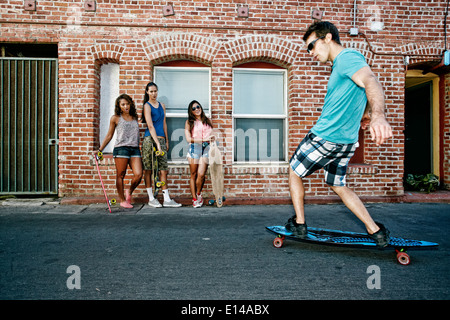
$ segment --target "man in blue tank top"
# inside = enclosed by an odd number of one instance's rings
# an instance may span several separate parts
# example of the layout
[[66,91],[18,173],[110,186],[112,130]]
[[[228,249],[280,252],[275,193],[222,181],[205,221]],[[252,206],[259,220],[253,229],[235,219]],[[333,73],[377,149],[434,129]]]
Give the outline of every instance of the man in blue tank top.
[[299,145],[290,162],[290,175],[289,179],[290,191],[295,211],[295,215],[287,221],[286,228],[301,237],[305,237],[307,233],[304,211],[304,197],[305,193],[302,179],[316,171],[323,168],[325,172],[325,181],[355,215],[364,223],[368,233],[381,248],[389,243],[389,232],[382,224],[374,222],[364,205],[357,195],[346,186],[346,172],[349,161],[358,146],[358,137],[361,124],[364,130],[370,123],[370,132],[372,140],[379,146],[392,136],[392,130],[385,118],[384,111],[384,97],[382,87],[366,62],[362,54],[354,50],[346,49],[341,45],[337,28],[330,22],[321,21],[311,25],[302,39],[307,43],[307,50],[314,58],[322,63],[332,62],[332,72],[328,82],[327,91],[321,115],[316,123]]

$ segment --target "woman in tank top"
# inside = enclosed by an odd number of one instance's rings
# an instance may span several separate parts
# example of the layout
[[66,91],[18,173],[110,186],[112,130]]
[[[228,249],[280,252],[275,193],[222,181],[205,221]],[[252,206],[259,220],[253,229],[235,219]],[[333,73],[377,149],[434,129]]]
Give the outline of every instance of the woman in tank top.
[[142,117],[142,121],[147,125],[142,146],[144,177],[145,184],[149,199],[148,205],[154,207],[162,207],[157,198],[152,186],[153,185],[151,177],[152,173],[152,154],[154,150],[163,151],[163,155],[158,157],[158,168],[160,181],[164,183],[162,187],[163,199],[163,207],[179,207],[182,205],[172,200],[169,194],[167,177],[168,173],[168,158],[167,154],[169,149],[169,141],[167,132],[167,128],[165,112],[165,105],[157,100],[158,92],[158,88],[155,83],[151,82],[146,85],[144,96]]
[[[127,208],[134,208],[131,204],[132,198],[132,194],[141,181],[143,174],[141,156],[139,146],[140,139],[138,117],[134,102],[130,96],[123,94],[115,100],[115,114],[111,117],[109,129],[98,151],[102,151],[108,144],[116,131],[117,134],[113,154],[116,170],[116,186],[120,200],[120,206]],[[130,188],[124,191],[124,179],[129,164],[133,172]]]

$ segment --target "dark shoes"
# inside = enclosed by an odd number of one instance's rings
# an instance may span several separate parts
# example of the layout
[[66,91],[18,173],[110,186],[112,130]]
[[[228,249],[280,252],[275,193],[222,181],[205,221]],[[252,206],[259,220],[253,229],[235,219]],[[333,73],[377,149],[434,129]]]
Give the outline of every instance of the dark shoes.
[[[296,221],[296,215],[290,217],[285,225],[286,230],[290,231],[293,235],[298,237],[302,239],[306,238],[308,232],[306,223],[304,224],[298,224]],[[384,225],[380,223],[376,222],[376,223],[381,229],[373,234],[368,234],[369,237],[374,240],[378,248],[386,247],[389,243],[390,237],[389,238],[390,233],[388,229],[386,229]]]
[[381,229],[373,234],[369,234],[369,237],[374,240],[377,245],[377,247],[381,248],[386,247],[389,243],[390,236],[389,238],[390,233],[388,229],[386,229],[384,225],[380,223],[376,222],[375,222],[379,227]]
[[307,225],[305,224],[298,224],[296,221],[296,215],[292,216],[294,217],[289,218],[285,226],[286,229],[291,232],[296,236],[301,238],[305,238],[307,235]]

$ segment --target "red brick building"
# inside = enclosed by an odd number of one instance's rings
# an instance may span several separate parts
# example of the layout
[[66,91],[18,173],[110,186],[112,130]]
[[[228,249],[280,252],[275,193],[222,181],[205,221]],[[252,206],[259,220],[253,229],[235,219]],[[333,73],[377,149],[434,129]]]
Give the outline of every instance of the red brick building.
[[[446,31],[446,1],[421,0],[291,1],[204,0],[190,1],[98,0],[40,1],[8,0],[0,2],[1,119],[2,153],[0,194],[54,194],[67,198],[101,197],[102,193],[92,156],[104,134],[104,125],[108,123],[112,106],[111,101],[120,93],[127,93],[135,100],[140,115],[145,85],[152,80],[159,85],[159,100],[166,103],[171,148],[169,179],[171,195],[176,199],[189,198],[189,174],[183,128],[189,101],[195,99],[201,102],[219,133],[225,164],[225,192],[228,199],[265,200],[269,203],[288,198],[288,162],[297,145],[319,117],[331,68],[320,64],[307,54],[302,39],[305,30],[316,19],[332,21],[340,30],[343,46],[355,48],[363,53],[385,90],[386,115],[393,128],[394,138],[378,149],[371,141],[367,132],[361,132],[360,147],[349,171],[348,185],[363,197],[401,197],[404,193],[404,177],[406,173],[435,173],[447,190],[450,185],[450,77],[443,58],[450,39]],[[324,184],[322,171],[306,179],[307,197],[316,199],[332,195],[332,191]],[[107,155],[101,167],[108,192],[115,195],[115,172],[112,157]],[[144,183],[136,192],[145,200]],[[208,177],[204,192],[211,194],[211,185]]]

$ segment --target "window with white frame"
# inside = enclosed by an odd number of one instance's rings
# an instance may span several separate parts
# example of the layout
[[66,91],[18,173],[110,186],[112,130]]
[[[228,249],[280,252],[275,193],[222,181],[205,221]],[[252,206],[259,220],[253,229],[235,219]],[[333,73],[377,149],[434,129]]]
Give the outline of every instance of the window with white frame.
[[[166,108],[166,118],[170,147],[168,155],[169,161],[176,162],[183,162],[186,158],[188,147],[184,132],[185,122],[188,116],[188,105],[193,100],[197,100],[202,106],[206,115],[210,118],[211,69],[207,67],[194,66],[184,67],[182,62],[177,66],[158,66],[154,67],[154,81],[158,86],[158,96],[157,100],[165,104]],[[187,65],[196,65],[194,62]]]
[[285,162],[287,155],[286,147],[287,113],[286,69],[237,68],[233,68],[233,114],[234,136],[233,157],[235,163],[262,163]]

